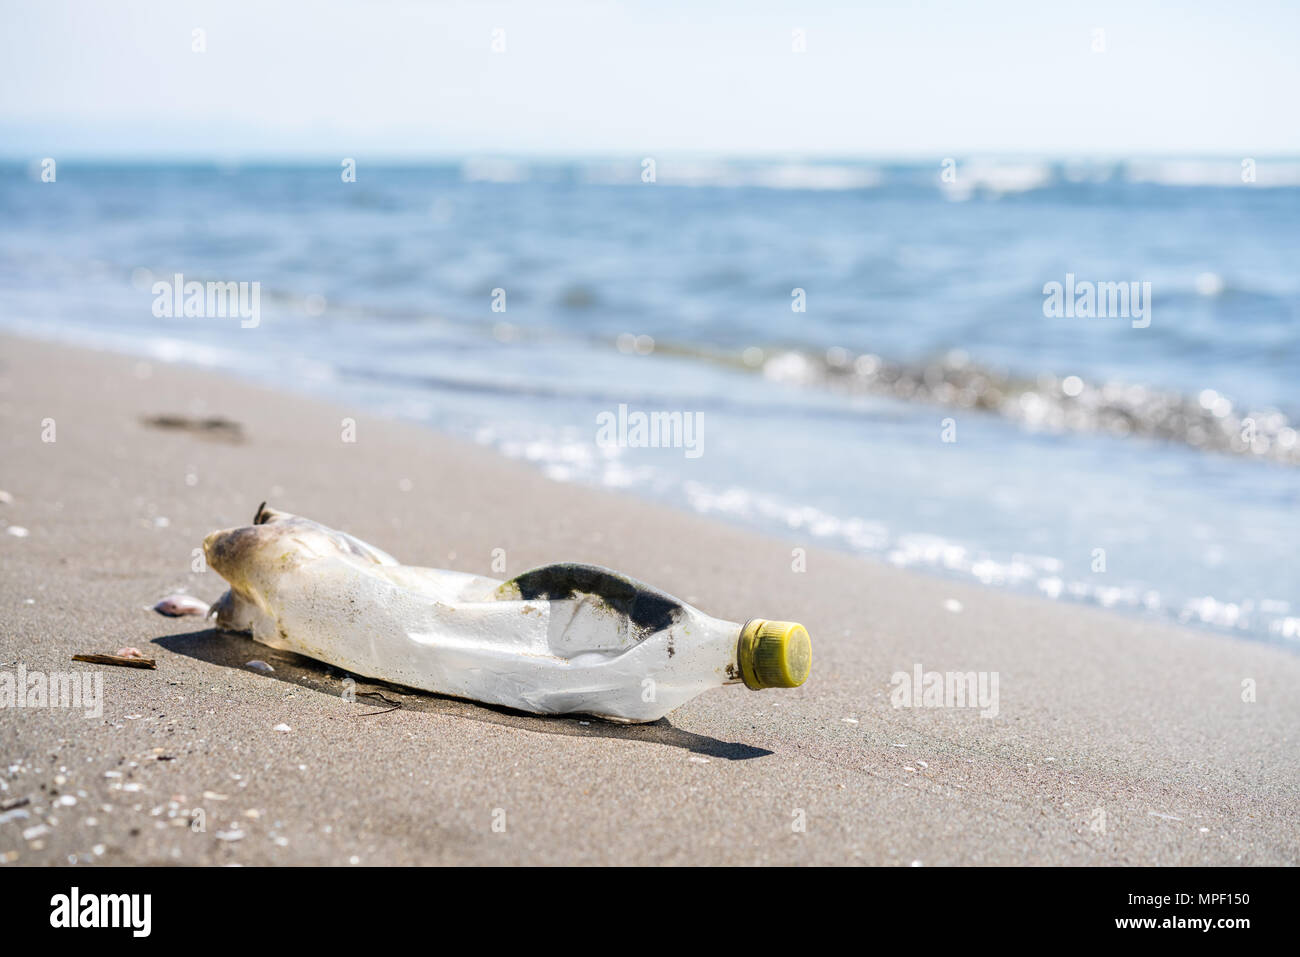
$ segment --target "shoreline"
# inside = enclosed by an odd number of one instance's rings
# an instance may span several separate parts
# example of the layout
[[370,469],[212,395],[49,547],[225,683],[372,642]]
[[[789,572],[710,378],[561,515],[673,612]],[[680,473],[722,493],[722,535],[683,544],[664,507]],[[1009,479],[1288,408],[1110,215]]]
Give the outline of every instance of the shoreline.
[[[1048,584],[1022,581],[984,581],[968,568],[953,568],[941,562],[887,561],[886,551],[867,551],[835,538],[818,538],[818,547],[876,564],[887,564],[911,574],[918,573],[941,583],[958,582],[1003,590],[1009,593],[1118,614],[1134,621],[1196,630],[1300,653],[1300,647],[1292,639],[1298,619],[1273,620],[1256,626],[1226,623],[1237,599],[1219,598],[1201,591],[1199,599],[1165,607],[1149,605],[1132,585],[1117,586],[1128,595],[1123,599],[1103,598],[1098,591],[1079,591],[1080,578],[1059,579]],[[268,370],[244,371],[210,360],[176,358],[176,349],[135,349],[111,334],[90,345],[79,344],[79,332],[62,327],[51,331],[38,330],[30,323],[0,328],[0,342],[6,337],[204,373],[256,388],[267,389],[342,408],[344,400],[328,394],[322,380],[279,387],[267,381]],[[652,496],[644,491],[573,479],[581,487],[626,496],[710,521],[722,521],[764,537],[781,539],[793,547],[804,540],[779,528],[690,507],[684,502]],[[535,472],[542,473],[548,470],[492,445],[469,440],[465,435],[389,408],[371,398],[347,406],[352,413],[408,423],[457,444],[472,445],[505,460],[526,461]],[[896,538],[889,548],[898,548],[901,542]]]
[[[332,864],[455,863],[1295,864],[1300,861],[1300,760],[1293,743],[1300,716],[1300,660],[1285,648],[909,571],[830,549],[806,548],[806,573],[791,571],[791,542],[627,495],[548,479],[523,463],[429,429],[211,371],[0,334],[0,410],[5,446],[0,523],[28,529],[25,538],[0,533],[0,670],[71,671],[70,655],[134,645],[159,661],[156,672],[104,668],[103,719],[53,707],[5,717],[0,808],[26,797],[29,803],[0,814],[0,860],[21,865],[67,862]],[[732,687],[703,695],[652,726],[619,727],[576,718],[541,718],[359,684],[357,702],[343,700],[341,677],[323,665],[213,632],[200,619],[165,619],[146,609],[175,590],[212,602],[225,588],[215,573],[190,572],[190,551],[208,531],[246,522],[261,499],[351,532],[406,562],[488,574],[495,549],[504,549],[507,574],[561,559],[610,565],[729,621],[758,616],[803,621],[814,638],[813,676],[803,689],[754,693]],[[915,669],[999,675],[997,717],[968,708],[893,708],[890,676]],[[239,429],[160,428],[143,422],[161,416],[227,420]],[[342,418],[356,419],[356,443],[340,440]],[[270,662],[273,675],[242,667],[250,658]],[[54,419],[57,441],[42,442],[44,420]],[[1242,682],[1251,678],[1256,701],[1242,701]],[[508,822],[504,833],[492,829],[496,809]],[[205,831],[189,828],[202,809]]]

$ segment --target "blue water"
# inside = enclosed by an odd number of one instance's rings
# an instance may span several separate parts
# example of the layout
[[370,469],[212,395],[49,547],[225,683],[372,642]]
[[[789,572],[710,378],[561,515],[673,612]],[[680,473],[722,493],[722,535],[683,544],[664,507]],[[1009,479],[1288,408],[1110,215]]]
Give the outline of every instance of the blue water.
[[[942,184],[935,165],[660,163],[655,184],[640,182],[640,159],[587,163],[470,162],[401,167],[359,166],[357,183],[342,183],[339,167],[59,165],[54,184],[23,166],[0,167],[0,324],[15,331],[219,367],[402,415],[500,449],[562,480],[612,486],[777,533],[795,544],[831,544],[899,565],[1300,645],[1300,598],[1294,565],[1300,522],[1295,424],[1300,417],[1300,166],[1261,161],[1258,183],[1241,184],[1237,163],[958,164],[958,183]],[[1128,319],[1046,319],[1042,286],[1070,274],[1089,281],[1151,282],[1150,327],[1136,329]],[[187,280],[259,282],[260,313],[253,329],[229,318],[156,318],[153,284],[179,273]],[[596,417],[620,406],[700,415],[700,449],[600,447]],[[944,390],[942,369],[970,369],[1004,383],[1007,402],[993,410]],[[1223,426],[1220,446],[1167,399],[1161,427],[1146,428],[1151,395],[1179,401]],[[868,374],[882,364],[909,372],[924,388],[893,386]],[[1117,421],[1088,414],[1103,394],[1124,408]],[[1234,437],[1247,415],[1265,435],[1244,445]],[[793,289],[805,290],[806,312],[792,311]]]

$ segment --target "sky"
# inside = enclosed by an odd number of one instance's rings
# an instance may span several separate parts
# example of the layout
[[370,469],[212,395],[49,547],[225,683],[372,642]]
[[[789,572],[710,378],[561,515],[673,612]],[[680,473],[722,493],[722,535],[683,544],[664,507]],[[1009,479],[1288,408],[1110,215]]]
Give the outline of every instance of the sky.
[[[880,3],[560,0],[508,3],[288,0],[0,0],[0,155],[140,157],[407,157],[478,154],[581,156],[684,154],[829,157],[1233,155],[1300,155],[1300,2],[1052,2]],[[807,50],[793,52],[799,30]]]

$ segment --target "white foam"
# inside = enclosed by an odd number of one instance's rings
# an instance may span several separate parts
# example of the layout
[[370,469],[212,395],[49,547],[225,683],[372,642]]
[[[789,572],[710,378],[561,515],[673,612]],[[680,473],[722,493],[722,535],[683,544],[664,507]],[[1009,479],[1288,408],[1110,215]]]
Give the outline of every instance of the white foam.
[[1254,161],[1254,181],[1250,184],[1243,179],[1243,161],[1240,157],[1219,159],[1172,159],[1135,161],[1127,163],[1124,168],[1124,177],[1128,182],[1183,187],[1246,187],[1291,187],[1300,185],[1300,162],[1259,159]]

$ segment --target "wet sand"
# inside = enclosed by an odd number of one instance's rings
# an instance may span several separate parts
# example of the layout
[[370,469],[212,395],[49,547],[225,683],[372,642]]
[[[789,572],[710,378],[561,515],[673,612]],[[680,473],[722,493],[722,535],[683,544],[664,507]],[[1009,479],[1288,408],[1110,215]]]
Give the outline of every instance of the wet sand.
[[[0,671],[99,671],[103,676],[103,717],[52,707],[0,711],[0,861],[13,865],[88,862],[139,864],[783,863],[854,864],[1297,864],[1300,853],[1300,658],[1294,651],[916,575],[799,542],[778,540],[611,493],[552,482],[520,464],[418,427],[180,367],[0,336],[0,486],[13,500],[0,506]],[[507,575],[560,559],[608,564],[733,621],[757,616],[801,620],[814,636],[813,678],[801,690],[752,692],[738,686],[707,693],[653,726],[624,727],[581,718],[539,718],[360,682],[350,702],[343,676],[326,666],[212,631],[201,618],[163,619],[148,607],[177,590],[212,601],[225,589],[216,573],[191,571],[191,553],[209,530],[248,522],[261,500],[353,532],[407,562],[490,574],[494,549],[504,549]],[[893,708],[891,675],[923,670],[998,674],[998,715],[986,719],[975,708]],[[74,664],[73,653],[112,653],[126,645],[157,659],[156,671]],[[792,572],[792,547],[807,547],[806,572]],[[356,443],[341,441],[342,418],[356,419]],[[270,675],[244,666],[254,658],[273,665]],[[1255,701],[1242,701],[1245,680],[1255,682]]]

